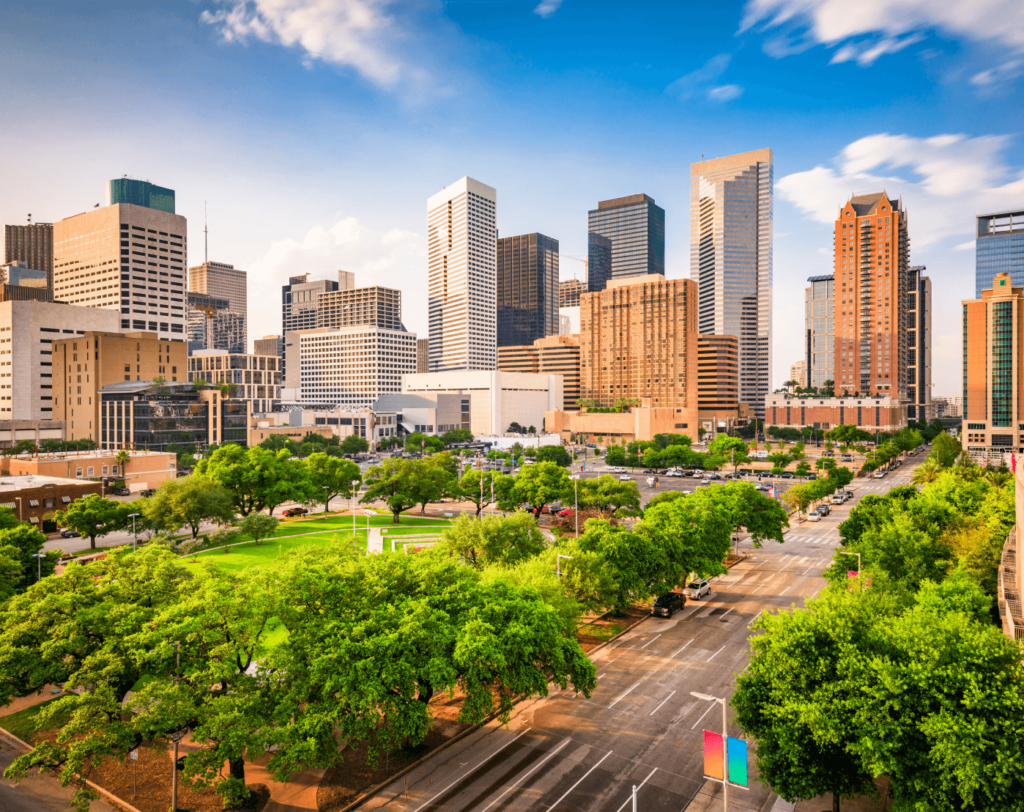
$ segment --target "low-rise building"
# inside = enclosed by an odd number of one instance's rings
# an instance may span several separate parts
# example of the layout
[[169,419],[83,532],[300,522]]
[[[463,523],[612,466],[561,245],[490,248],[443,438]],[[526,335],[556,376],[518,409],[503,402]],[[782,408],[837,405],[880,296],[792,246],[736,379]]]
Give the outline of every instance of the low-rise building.
[[936,409],[936,417],[941,418],[955,418],[962,417],[963,411],[963,396],[937,396],[932,399]]
[[563,380],[563,403],[561,408],[567,411],[576,410],[580,394],[580,335],[553,335],[534,341],[532,345],[498,347],[498,370],[503,371],[561,375]]
[[278,357],[243,353],[227,353],[217,349],[197,350],[187,359],[188,381],[204,380],[212,385],[227,384],[230,388],[226,400],[249,401],[251,413],[272,412],[280,399],[281,381]]
[[[78,481],[95,479],[97,486],[105,479],[115,479],[124,480],[127,487],[134,491],[158,487],[168,480],[176,478],[176,457],[175,453],[124,449],[129,461],[122,467],[119,461],[120,450],[74,451],[0,457],[0,476],[32,476],[55,477]],[[102,493],[98,487],[95,493]]]
[[563,441],[604,444],[621,444],[636,441],[651,442],[656,434],[686,434],[693,438],[697,432],[696,415],[688,418],[675,407],[653,407],[651,398],[643,398],[640,405],[621,412],[552,410],[545,415],[544,427],[546,431],[560,436]]
[[51,420],[0,420],[0,448],[13,448],[21,441],[29,441],[38,446],[45,440],[54,440],[63,441],[65,437],[65,426],[63,421]]
[[87,495],[102,493],[102,483],[91,481],[33,474],[19,475],[5,475],[0,478],[0,507],[10,508],[19,521],[26,522],[45,533],[57,532],[56,512],[60,510],[66,510],[75,501]]
[[415,394],[430,400],[436,400],[438,395],[451,394],[469,396],[469,429],[475,434],[503,434],[513,422],[525,427],[532,425],[539,429],[543,428],[545,412],[561,409],[564,403],[562,375],[479,370],[469,371],[463,370],[405,375],[402,379],[402,393]]
[[250,445],[258,444],[275,433],[295,439],[290,432],[300,432],[304,436],[314,433],[327,437],[335,436],[341,440],[353,435],[366,439],[372,450],[381,439],[398,435],[397,417],[393,412],[379,411],[376,407],[364,409],[342,409],[327,407],[310,407],[306,404],[284,404],[282,411],[253,415],[250,424]]
[[841,397],[825,398],[809,396],[801,397],[788,394],[772,394],[765,397],[765,422],[771,426],[800,428],[807,426],[817,429],[827,430],[839,425],[854,425],[866,431],[898,432],[907,426],[906,404],[899,399],[887,396],[867,397]]

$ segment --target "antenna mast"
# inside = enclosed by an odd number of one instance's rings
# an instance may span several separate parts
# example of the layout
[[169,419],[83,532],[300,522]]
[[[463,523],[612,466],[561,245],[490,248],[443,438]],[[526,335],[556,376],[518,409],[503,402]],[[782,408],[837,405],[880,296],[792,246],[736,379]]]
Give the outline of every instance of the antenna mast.
[[208,238],[207,215],[207,205],[205,200],[204,203],[204,264],[208,263]]

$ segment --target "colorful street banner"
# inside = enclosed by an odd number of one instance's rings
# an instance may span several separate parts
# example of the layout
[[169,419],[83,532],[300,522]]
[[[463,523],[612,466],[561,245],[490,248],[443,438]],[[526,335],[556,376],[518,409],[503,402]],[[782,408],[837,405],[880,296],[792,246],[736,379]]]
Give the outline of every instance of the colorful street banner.
[[705,730],[704,735],[704,773],[706,777],[715,778],[723,781],[723,743],[721,734]]
[[728,775],[730,783],[736,784],[744,787],[748,787],[747,760],[747,742],[729,736],[727,740],[728,756]]
[[848,579],[855,578],[859,576],[859,571],[848,570],[847,573]]

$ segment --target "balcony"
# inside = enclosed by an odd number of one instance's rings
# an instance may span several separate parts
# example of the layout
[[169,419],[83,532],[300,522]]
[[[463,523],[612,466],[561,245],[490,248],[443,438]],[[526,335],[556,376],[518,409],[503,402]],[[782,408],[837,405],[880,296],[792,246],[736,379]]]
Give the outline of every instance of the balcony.
[[1021,599],[1021,585],[1020,572],[1018,568],[1016,526],[1009,533],[1003,551],[998,572],[998,605],[1003,624],[1003,630],[1011,639],[1024,641],[1024,606]]

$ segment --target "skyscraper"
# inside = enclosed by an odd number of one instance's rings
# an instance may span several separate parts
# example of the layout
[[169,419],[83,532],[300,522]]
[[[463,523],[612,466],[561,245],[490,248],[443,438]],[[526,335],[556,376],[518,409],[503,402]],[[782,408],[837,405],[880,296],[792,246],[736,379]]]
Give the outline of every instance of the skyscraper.
[[154,209],[172,214],[175,214],[175,192],[171,189],[157,186],[147,181],[136,180],[125,177],[108,181],[106,185],[106,200],[105,205],[109,206],[120,203],[125,203]]
[[964,448],[978,460],[998,459],[1008,451],[1024,452],[1024,288],[1013,286],[1009,273],[998,273],[979,299],[963,301],[963,418],[962,435]]
[[54,224],[54,299],[79,306],[107,308],[121,312],[121,329],[158,333],[159,340],[185,341],[186,315],[185,287],[187,244],[186,217],[133,204],[117,203],[64,219]]
[[53,288],[53,225],[49,223],[32,223],[25,225],[5,225],[4,264],[22,261],[31,269],[47,272],[48,289],[52,294]]
[[773,154],[770,148],[691,164],[691,277],[699,286],[699,330],[702,334],[735,335],[739,338],[739,400],[748,404],[759,418],[764,417],[764,397],[771,392],[772,336],[772,302]]
[[245,353],[248,347],[247,334],[247,276],[245,271],[225,263],[207,261],[200,265],[189,268],[188,291],[227,300],[228,304],[227,311],[241,318],[241,343],[233,339],[230,347],[216,344],[205,349],[223,349],[235,353]]
[[604,290],[609,280],[665,273],[664,243],[665,235],[665,211],[656,205],[655,200],[644,193],[598,202],[598,208],[588,212],[588,260],[589,292]]
[[496,190],[469,177],[464,177],[428,199],[428,294],[429,304],[430,372],[455,370],[495,370],[497,361],[496,310]]
[[355,288],[322,293],[319,298],[316,327],[341,327],[371,324],[388,329],[403,330],[400,290],[376,286],[362,288]]
[[559,241],[537,233],[497,239],[497,309],[497,347],[531,345],[535,340],[559,333]]
[[231,309],[230,300],[191,291],[187,293],[187,338],[190,350],[219,350],[235,354],[244,352],[247,344],[245,317]]
[[313,274],[306,274],[290,277],[287,285],[282,286],[282,334],[292,331],[306,329],[315,329],[318,325],[318,315],[321,294],[342,290],[352,290],[354,286],[354,274],[343,271],[337,271],[338,281],[324,278],[315,278]]
[[999,273],[1008,273],[1014,286],[1024,286],[1024,209],[977,216],[976,265],[976,298],[980,299],[984,290],[991,288],[994,277]]
[[888,396],[901,401],[907,401],[907,298],[909,275],[909,238],[907,216],[901,201],[894,202],[883,192],[854,196],[841,208],[835,223],[834,243],[835,261],[835,335],[834,348],[836,393],[860,393],[866,396]]
[[907,374],[908,420],[931,421],[937,417],[936,406],[933,402],[931,345],[932,335],[932,284],[930,278],[924,275],[925,266],[915,266],[908,269],[906,321],[907,345]]
[[807,379],[806,385],[821,389],[827,381],[835,381],[834,355],[834,301],[835,279],[832,274],[809,277],[810,286],[805,289],[805,367]]

